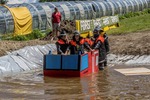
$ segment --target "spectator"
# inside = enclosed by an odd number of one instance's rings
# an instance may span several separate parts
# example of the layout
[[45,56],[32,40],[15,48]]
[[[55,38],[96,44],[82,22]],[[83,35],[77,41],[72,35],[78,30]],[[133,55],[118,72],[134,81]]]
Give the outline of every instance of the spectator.
[[52,15],[52,19],[53,31],[53,35],[55,38],[55,34],[57,38],[59,35],[60,26],[61,18],[61,14],[58,10],[58,8],[54,8],[55,11],[54,11]]

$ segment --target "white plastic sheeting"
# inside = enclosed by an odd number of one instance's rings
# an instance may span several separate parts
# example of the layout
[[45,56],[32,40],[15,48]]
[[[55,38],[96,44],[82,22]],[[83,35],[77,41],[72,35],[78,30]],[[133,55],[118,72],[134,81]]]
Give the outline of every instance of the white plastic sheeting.
[[[44,54],[48,54],[50,50],[51,52],[56,51],[56,47],[55,44],[46,44],[48,45],[40,46],[41,45],[35,46],[28,46],[24,48],[13,52],[8,54],[8,55],[1,57],[0,58],[0,74],[4,74],[3,75],[7,74],[11,74],[16,72],[27,71],[35,69],[42,68],[43,66],[43,60]],[[131,55],[119,55],[109,54],[108,57],[108,61],[109,63],[118,64],[127,64],[131,65],[133,64],[137,65],[139,64],[146,65],[146,64],[150,65],[150,55],[137,56]]]
[[35,46],[29,46],[19,50],[13,52],[8,54],[8,55],[1,57],[0,58],[0,74],[8,74],[16,72],[26,71],[38,68],[42,68],[43,66],[43,60],[44,54],[48,54],[50,50],[52,51],[56,51],[56,47],[55,44],[46,44],[48,45],[40,46],[41,45]]
[[108,61],[109,63],[120,64],[135,65],[150,65],[150,55],[141,55],[143,56],[136,55],[138,56],[130,55],[119,55],[109,54],[108,57]]

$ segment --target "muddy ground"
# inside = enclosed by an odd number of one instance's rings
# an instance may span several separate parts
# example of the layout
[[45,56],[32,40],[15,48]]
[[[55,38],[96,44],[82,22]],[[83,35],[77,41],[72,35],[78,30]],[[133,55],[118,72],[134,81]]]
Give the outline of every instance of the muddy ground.
[[118,54],[133,55],[150,55],[150,31],[141,31],[143,32],[128,33],[130,34],[120,35],[112,35],[108,37],[110,37],[109,39],[110,41],[111,53]]
[[0,41],[0,56],[6,55],[8,51],[9,52],[14,51],[22,48],[27,46],[42,45],[46,44],[51,43],[50,41],[36,40],[32,40],[28,41]]
[[[150,31],[143,31],[141,32],[131,33],[123,35],[109,35],[109,38],[111,51],[110,53],[116,54],[120,54],[137,55],[150,55]],[[0,41],[0,56],[6,55],[8,51],[9,52],[16,50],[17,50],[26,46],[41,45],[43,45],[49,43],[54,43],[54,41],[52,42],[49,41],[51,40],[32,40],[30,41],[20,41],[22,42],[14,41]]]

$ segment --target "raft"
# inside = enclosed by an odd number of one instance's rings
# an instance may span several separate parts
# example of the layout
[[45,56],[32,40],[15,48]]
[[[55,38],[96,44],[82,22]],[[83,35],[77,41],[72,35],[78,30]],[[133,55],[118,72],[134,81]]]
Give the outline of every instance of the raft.
[[44,76],[55,77],[82,77],[89,74],[95,73],[99,71],[98,65],[99,61],[98,63],[99,57],[99,53],[96,49],[95,51],[88,52],[84,54],[67,55],[59,55],[48,53],[50,54],[44,55],[44,59],[43,63],[44,62],[43,66],[44,70],[43,69]]

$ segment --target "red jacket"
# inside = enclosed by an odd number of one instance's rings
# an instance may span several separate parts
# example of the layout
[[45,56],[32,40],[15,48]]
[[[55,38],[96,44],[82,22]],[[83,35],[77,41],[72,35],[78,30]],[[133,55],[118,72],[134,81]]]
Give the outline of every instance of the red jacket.
[[61,21],[61,13],[59,12],[55,13],[55,11],[52,15],[52,20],[53,18],[52,22],[55,23],[60,23]]
[[100,42],[104,43],[104,37],[100,35],[96,40],[96,44],[98,41],[102,41]]
[[[77,45],[76,41],[72,40],[71,39],[70,43],[72,46],[76,46]],[[83,40],[85,39],[81,39],[80,42],[81,45],[83,45],[85,41]]]

